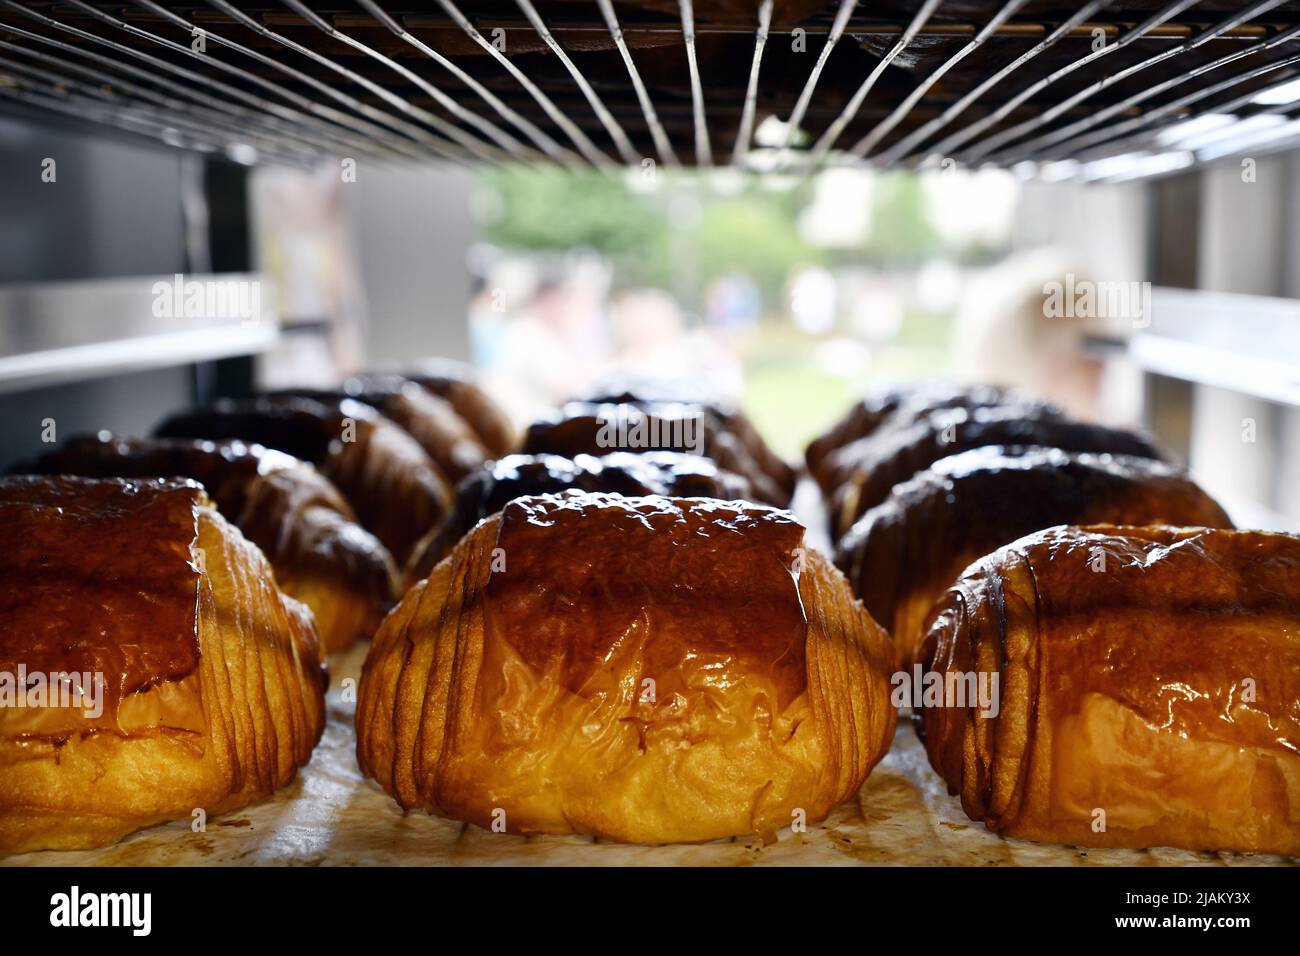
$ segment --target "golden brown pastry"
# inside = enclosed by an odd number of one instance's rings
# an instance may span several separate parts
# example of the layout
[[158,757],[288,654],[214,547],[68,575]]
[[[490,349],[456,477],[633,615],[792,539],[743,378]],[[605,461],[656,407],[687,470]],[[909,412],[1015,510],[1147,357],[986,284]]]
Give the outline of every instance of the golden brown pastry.
[[296,396],[331,403],[350,398],[372,406],[408,432],[420,445],[451,483],[455,483],[477,470],[493,456],[470,426],[449,403],[412,381],[396,375],[365,375],[348,378],[338,389],[296,388],[272,393],[269,397]]
[[575,401],[568,403],[554,415],[534,422],[527,430],[522,450],[526,454],[553,454],[571,458],[581,454],[602,456],[615,452],[671,451],[700,455],[713,459],[722,469],[741,475],[750,482],[755,498],[765,503],[782,506],[788,504],[791,495],[758,465],[743,443],[703,406],[689,403],[603,403]]
[[824,435],[810,443],[805,454],[808,470],[826,492],[834,491],[835,476],[829,469],[829,457],[840,448],[878,433],[884,428],[907,427],[929,413],[950,408],[973,408],[997,406],[1039,407],[1034,418],[1063,413],[1059,407],[1014,389],[985,385],[961,385],[943,382],[924,382],[916,384],[882,389],[861,399]]
[[409,434],[368,405],[350,399],[328,402],[292,397],[263,397],[245,400],[221,400],[208,407],[169,417],[157,430],[158,436],[252,441],[314,463],[342,492],[362,522],[392,553],[399,565],[405,564],[415,543],[446,516],[452,493],[443,473]]
[[403,805],[517,833],[577,833],[640,843],[704,841],[739,834],[770,834],[800,817],[817,821],[857,790],[892,738],[896,712],[889,702],[890,651],[887,638],[853,598],[843,577],[816,551],[803,551],[803,529],[789,513],[739,502],[568,493],[516,499],[477,527],[387,618],[370,649],[360,685],[356,717],[359,765]]
[[902,666],[912,663],[931,606],[970,562],[1025,534],[1053,525],[1072,523],[1174,524],[1232,527],[1224,511],[1188,477],[1167,464],[1135,457],[1070,453],[1055,449],[1013,449],[990,445],[940,460],[908,481],[895,486],[885,501],[867,512],[839,542],[835,558],[870,613],[892,633]]
[[61,476],[0,479],[0,695],[10,695],[0,711],[0,853],[104,846],[140,828],[203,811],[210,816],[240,807],[288,783],[307,761],[323,730],[325,678],[309,610],[276,589],[266,558],[214,509],[197,483],[163,479],[97,480]]
[[944,457],[987,445],[1056,447],[1066,451],[1121,454],[1163,460],[1163,456],[1150,438],[1131,431],[1051,417],[1036,417],[1037,408],[1018,405],[949,409],[928,414],[909,426],[894,428],[844,447],[827,459],[835,489],[831,499],[832,535],[838,537],[868,510],[886,499],[892,487]]
[[508,501],[521,497],[555,493],[570,489],[615,493],[627,496],[663,495],[671,497],[707,497],[732,500],[750,498],[750,485],[744,478],[719,469],[711,459],[671,452],[628,453],[618,452],[600,458],[581,454],[572,459],[554,455],[510,455],[464,480],[457,488],[455,501],[447,520],[428,533],[414,551],[406,571],[407,588],[424,578],[479,521],[501,510]]
[[44,474],[69,474],[93,477],[186,477],[201,483],[224,516],[235,524],[270,560],[280,589],[306,604],[313,612],[319,639],[328,654],[346,648],[359,639],[369,638],[396,597],[397,573],[391,553],[374,536],[358,525],[352,508],[333,484],[308,464],[286,454],[236,440],[215,442],[191,439],[119,438],[105,432],[77,438],[20,470]]
[[449,403],[459,416],[470,426],[493,457],[499,457],[517,450],[518,438],[517,429],[503,409],[480,387],[473,380],[472,372],[467,365],[449,360],[433,360],[424,363],[416,369],[407,369],[402,376]]
[[735,406],[699,385],[696,380],[650,379],[625,378],[609,382],[582,399],[587,402],[601,404],[631,404],[652,412],[655,405],[670,404],[688,404],[698,406],[716,422],[716,426],[733,434],[756,464],[782,491],[787,502],[793,496],[798,476],[796,471],[767,444],[749,418]]
[[939,602],[926,643],[926,664],[955,687],[960,674],[996,675],[1000,691],[996,715],[952,694],[920,708],[929,759],[972,818],[1005,835],[1040,841],[1102,847],[1155,847],[1300,854],[1300,537],[1268,532],[1099,526],[1051,528],[1020,539],[972,565]]

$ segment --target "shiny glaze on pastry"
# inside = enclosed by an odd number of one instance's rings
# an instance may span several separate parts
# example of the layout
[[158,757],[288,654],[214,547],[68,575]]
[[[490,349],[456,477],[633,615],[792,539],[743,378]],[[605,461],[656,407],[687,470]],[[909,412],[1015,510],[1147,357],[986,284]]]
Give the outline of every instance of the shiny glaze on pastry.
[[1167,464],[1135,457],[1070,453],[1057,449],[984,447],[942,459],[907,482],[895,486],[885,501],[867,512],[839,542],[835,558],[868,609],[893,635],[903,665],[914,659],[924,622],[934,602],[970,562],[1029,532],[1063,523],[1179,524],[1232,527],[1222,508],[1183,473]]
[[776,830],[790,824],[797,810],[816,821],[853,794],[890,744],[896,716],[889,702],[889,640],[855,601],[841,575],[816,551],[803,551],[803,530],[787,512],[738,502],[569,492],[516,499],[478,526],[407,596],[381,627],[365,664],[356,708],[359,766],[404,806],[521,833],[578,833],[640,843],[687,842]]
[[371,406],[349,399],[327,402],[295,397],[264,397],[242,400],[221,400],[208,407],[172,416],[156,429],[158,436],[213,439],[240,439],[278,449],[317,465],[348,499],[363,525],[390,550],[400,567],[422,535],[444,518],[451,501],[451,490],[440,470],[411,436]]
[[611,381],[583,397],[583,401],[597,404],[628,403],[651,411],[655,404],[689,404],[699,406],[716,419],[720,427],[734,434],[760,469],[781,489],[787,502],[793,495],[798,476],[796,470],[770,447],[747,416],[735,406],[703,387],[695,380],[633,379]]
[[955,700],[921,709],[925,742],[931,761],[970,816],[1000,833],[1033,840],[1102,847],[1175,847],[1300,855],[1300,537],[1266,532],[1177,528],[1057,527],[1022,538],[972,565],[938,603],[925,643],[925,664],[943,674],[983,671],[1000,675],[1000,713],[990,719]]
[[425,577],[479,521],[495,513],[516,497],[556,493],[570,489],[638,496],[656,494],[674,497],[709,497],[731,500],[750,498],[750,484],[742,477],[720,470],[711,459],[671,452],[628,453],[617,452],[601,457],[579,455],[572,459],[556,455],[511,455],[501,459],[460,483],[456,490],[456,498],[447,520],[427,535],[416,548],[406,572],[408,588]]
[[[684,403],[655,403],[651,404],[570,402],[554,415],[538,420],[526,430],[522,451],[526,454],[554,454],[571,458],[581,454],[603,456],[615,451],[673,451],[704,456],[713,459],[722,469],[741,475],[749,481],[757,501],[784,506],[791,496],[759,466],[743,443],[703,406]],[[607,443],[607,439],[621,435],[646,436],[648,440],[634,446]]]
[[884,433],[855,442],[834,453],[828,462],[834,488],[831,509],[833,535],[840,535],[868,510],[886,499],[892,487],[945,457],[988,445],[1053,447],[1072,452],[1110,453],[1163,460],[1164,456],[1149,437],[1128,430],[1078,422],[1056,417],[1036,417],[1042,406],[1015,405],[943,410],[926,415],[910,426],[888,429]]
[[483,465],[492,455],[467,422],[456,412],[451,404],[412,381],[397,375],[365,375],[348,378],[337,389],[299,388],[281,390],[270,394],[272,398],[296,396],[331,403],[349,398],[372,406],[401,427],[416,440],[451,483],[457,482]]
[[810,443],[805,456],[809,471],[824,491],[833,492],[836,478],[829,468],[828,458],[837,450],[858,440],[878,434],[881,430],[909,426],[930,413],[944,409],[1000,406],[1039,407],[1034,417],[1064,414],[1060,407],[1015,389],[988,385],[964,385],[941,381],[886,388],[863,397],[824,435]]
[[460,417],[470,425],[492,457],[499,457],[517,450],[519,438],[516,427],[504,410],[473,380],[473,372],[467,364],[441,359],[426,361],[416,368],[405,369],[401,374],[405,379],[414,382],[432,394],[448,402]]
[[94,674],[102,681],[102,711],[96,715],[90,701],[55,707],[48,701],[0,707],[0,853],[106,845],[139,828],[205,810],[210,816],[241,806],[288,783],[309,757],[324,727],[324,672],[308,608],[279,592],[263,554],[217,513],[197,483],[168,479],[111,479],[22,476],[0,480],[0,653],[0,672],[10,675]]
[[212,441],[174,438],[120,438],[105,432],[73,439],[20,470],[44,474],[71,474],[92,477],[186,477],[201,483],[224,516],[233,523],[270,559],[280,589],[311,607],[321,642],[328,652],[340,651],[359,639],[371,636],[396,594],[397,574],[391,554],[374,536],[357,524],[354,511],[335,486],[312,466],[282,452],[236,440]]

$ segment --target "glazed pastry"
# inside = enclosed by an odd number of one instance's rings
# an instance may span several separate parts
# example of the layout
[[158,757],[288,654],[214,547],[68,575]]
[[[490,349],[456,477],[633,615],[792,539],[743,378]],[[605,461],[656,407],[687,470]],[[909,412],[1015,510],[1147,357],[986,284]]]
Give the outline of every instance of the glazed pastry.
[[553,454],[571,458],[581,454],[602,456],[615,452],[673,451],[701,455],[713,459],[721,469],[741,475],[749,481],[757,499],[768,504],[786,505],[790,495],[758,465],[742,442],[701,405],[660,403],[644,406],[626,403],[606,404],[570,401],[555,415],[535,422],[526,432],[523,447],[524,454]]
[[8,705],[0,708],[0,853],[103,846],[136,830],[203,810],[210,817],[245,805],[287,784],[307,761],[324,728],[324,672],[308,608],[278,591],[264,556],[216,511],[196,482],[167,479],[95,480],[61,476],[0,479],[0,691]]
[[568,492],[516,499],[474,529],[386,619],[372,645],[360,684],[356,717],[359,765],[402,805],[517,833],[585,834],[638,843],[693,842],[746,834],[772,834],[796,819],[819,820],[857,791],[892,739],[896,713],[889,701],[889,639],[863,611],[840,574],[817,551],[804,551],[803,529],[789,513],[745,503]]
[[691,381],[651,380],[612,382],[585,397],[583,401],[600,404],[633,404],[651,412],[656,404],[688,404],[698,406],[716,421],[718,427],[732,433],[744,447],[757,466],[780,488],[787,501],[793,496],[798,476],[794,468],[771,449],[747,416],[737,408]]
[[416,383],[432,394],[447,401],[462,419],[469,424],[492,457],[500,457],[516,450],[518,442],[517,430],[507,414],[473,380],[472,372],[468,366],[448,360],[432,360],[403,373],[403,377]]
[[415,549],[406,574],[408,588],[425,577],[479,521],[501,510],[507,502],[519,497],[560,492],[569,489],[615,493],[628,496],[663,495],[673,497],[709,497],[727,500],[750,498],[749,482],[739,476],[721,470],[709,459],[670,452],[631,453],[617,452],[600,458],[582,454],[573,459],[552,455],[509,455],[462,482],[457,488],[455,501],[447,520],[429,533]]
[[941,382],[925,382],[920,384],[885,389],[862,398],[824,435],[810,443],[806,451],[806,460],[809,471],[824,491],[834,491],[835,479],[828,467],[829,457],[840,448],[888,429],[910,425],[932,412],[952,408],[973,408],[997,406],[1019,406],[1028,409],[1037,405],[1039,410],[1032,417],[1047,417],[1053,414],[1064,415],[1058,406],[1013,389],[986,385],[963,385]]
[[270,560],[279,588],[312,609],[320,642],[328,653],[343,650],[360,638],[369,638],[396,597],[397,574],[392,555],[374,536],[357,524],[353,510],[334,485],[308,464],[283,453],[233,440],[216,442],[189,439],[143,438],[122,439],[102,433],[74,439],[24,469],[32,473],[81,475],[91,477],[186,477],[201,483],[224,516],[235,524]]
[[448,402],[407,379],[392,375],[366,375],[349,378],[337,389],[288,389],[272,393],[269,397],[295,396],[331,403],[350,398],[372,406],[408,432],[420,445],[452,484],[481,468],[492,455],[469,425]]
[[885,433],[850,444],[832,455],[828,463],[833,470],[832,535],[841,535],[865,512],[886,499],[892,487],[942,458],[986,445],[1006,445],[1054,447],[1073,452],[1112,453],[1163,460],[1162,455],[1150,438],[1131,431],[1049,417],[1034,417],[1035,407],[997,406],[968,409],[952,409],[931,413],[910,426],[891,429]]
[[925,646],[927,664],[955,686],[957,674],[996,674],[1000,690],[996,715],[954,695],[920,708],[929,759],[970,817],[1005,835],[1039,841],[1101,847],[1171,847],[1300,855],[1300,537],[1268,532],[1098,526],[1053,528],[1027,536],[972,565],[940,601]]
[[868,511],[839,542],[835,558],[870,613],[892,633],[902,666],[910,666],[932,605],[968,564],[1026,533],[1059,524],[1105,522],[1139,525],[1164,524],[1232,527],[1224,511],[1182,472],[1161,462],[1135,457],[1070,453],[1055,449],[986,446],[940,460],[908,481],[895,486],[885,502]]
[[400,566],[404,564],[418,539],[446,516],[452,493],[442,473],[412,437],[369,405],[347,399],[328,403],[309,399],[264,397],[246,400],[221,400],[206,408],[171,416],[156,431],[161,437],[239,439],[275,448],[317,465],[348,499],[364,526],[389,549]]

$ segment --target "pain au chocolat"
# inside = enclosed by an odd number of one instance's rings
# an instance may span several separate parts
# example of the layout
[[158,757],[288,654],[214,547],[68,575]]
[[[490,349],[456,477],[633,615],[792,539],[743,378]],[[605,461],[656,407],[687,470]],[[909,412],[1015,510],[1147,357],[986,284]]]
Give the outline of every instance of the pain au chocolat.
[[472,369],[466,364],[446,359],[432,359],[415,368],[407,368],[401,372],[402,377],[417,384],[430,393],[448,402],[461,418],[470,426],[493,457],[499,457],[515,451],[518,441],[517,429],[504,410],[474,381]]
[[945,677],[984,672],[999,676],[1000,700],[996,715],[953,697],[922,709],[925,747],[933,764],[970,817],[1005,835],[1039,841],[1101,847],[1172,847],[1300,855],[1300,537],[1256,531],[1100,526],[1053,528],[1024,537],[971,566],[940,601],[925,644],[925,664]]
[[979,447],[994,445],[1054,447],[1071,452],[1108,453],[1163,460],[1163,455],[1150,438],[1129,430],[1073,421],[1054,416],[1036,417],[1037,407],[1019,405],[948,409],[927,414],[914,423],[845,447],[831,457],[832,462],[843,469],[836,477],[831,507],[832,533],[838,538],[864,513],[887,498],[894,485],[904,481],[943,458]]
[[1136,457],[1071,453],[1057,449],[987,446],[945,458],[894,488],[884,502],[868,511],[839,542],[835,558],[870,613],[892,633],[903,666],[912,664],[930,608],[969,563],[1034,530],[1066,523],[1164,524],[1231,527],[1228,517],[1215,501],[1180,471],[1164,463]]
[[894,428],[905,427],[933,412],[945,409],[1008,406],[1020,407],[1035,418],[1064,413],[1058,406],[1015,389],[989,385],[967,385],[937,381],[881,389],[863,397],[823,435],[811,442],[804,453],[808,470],[824,491],[833,492],[837,478],[831,458],[839,449]]
[[368,405],[349,399],[324,401],[286,396],[220,401],[206,407],[170,416],[155,431],[159,436],[216,440],[237,439],[280,450],[314,464],[341,490],[365,527],[392,552],[400,567],[417,541],[444,517],[451,500],[451,489],[440,469],[406,431]]
[[650,410],[656,405],[686,404],[697,406],[721,428],[731,433],[744,448],[757,467],[781,489],[787,501],[793,496],[798,477],[796,470],[770,447],[750,419],[737,406],[701,385],[697,379],[651,378],[624,377],[608,380],[584,397],[583,401],[602,404],[626,403]]
[[804,530],[789,513],[742,502],[570,492],[517,499],[475,528],[390,614],[373,641],[360,684],[356,718],[359,765],[403,806],[524,834],[584,834],[637,843],[692,842],[745,834],[771,834],[797,819],[818,820],[856,792],[891,740],[896,716],[889,700],[889,639],[854,599],[843,577],[817,552],[803,549]]
[[0,711],[0,853],[104,846],[140,828],[204,811],[209,816],[240,807],[288,783],[310,756],[324,726],[324,672],[309,610],[277,589],[267,559],[214,509],[197,483],[170,479],[93,480],[84,478],[23,476],[0,480],[0,688],[9,697]]
[[720,468],[741,475],[750,483],[756,498],[767,504],[783,506],[789,503],[791,495],[759,465],[743,442],[704,406],[690,403],[608,403],[573,401],[555,413],[535,422],[527,429],[522,448],[524,454],[553,454],[571,458],[580,454],[602,456],[615,452],[671,451],[699,455],[713,459]]
[[426,577],[432,570],[478,522],[495,513],[515,498],[561,492],[569,489],[615,493],[630,496],[663,495],[671,497],[709,497],[729,500],[751,498],[748,480],[722,470],[710,459],[670,452],[651,452],[642,454],[615,453],[602,457],[579,455],[572,459],[554,455],[512,455],[498,460],[460,483],[448,518],[424,538],[416,548],[406,571],[407,587]]
[[121,438],[104,433],[76,438],[25,468],[32,473],[81,475],[91,477],[186,477],[201,483],[224,516],[233,523],[270,559],[280,589],[304,603],[313,611],[319,639],[327,652],[341,651],[359,639],[369,638],[396,597],[397,573],[391,553],[376,538],[357,523],[355,513],[338,489],[312,466],[286,454],[236,440],[216,441],[158,438]]
[[268,397],[298,397],[333,403],[349,398],[372,406],[411,435],[453,485],[479,468],[493,456],[469,424],[458,414],[450,403],[406,378],[396,375],[370,374],[348,378],[336,389],[308,388],[286,389],[271,393]]

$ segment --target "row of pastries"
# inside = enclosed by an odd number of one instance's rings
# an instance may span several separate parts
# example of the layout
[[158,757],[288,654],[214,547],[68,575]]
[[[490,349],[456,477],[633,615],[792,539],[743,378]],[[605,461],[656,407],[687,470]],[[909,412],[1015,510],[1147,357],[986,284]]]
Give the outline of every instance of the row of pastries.
[[170,415],[151,438],[75,437],[0,485],[0,672],[106,678],[99,715],[76,707],[0,707],[0,853],[103,845],[156,822],[237,808],[283,787],[307,761],[323,730],[327,655],[369,640],[354,716],[358,767],[403,806],[518,833],[584,834],[646,844],[773,834],[797,820],[818,821],[858,791],[895,736],[901,681],[925,673],[950,689],[993,679],[997,700],[948,695],[905,702],[934,766],[971,817],[1006,835],[1092,846],[1157,846],[1300,853],[1300,538],[1233,530],[1223,510],[1144,435],[1072,420],[1055,404],[1005,388],[930,384],[871,393],[807,450],[804,468],[826,500],[832,556],[810,546],[789,507],[799,477],[738,410],[690,384],[637,380],[594,389],[519,433],[464,370],[442,363],[413,371],[355,376],[336,389],[285,390]]

